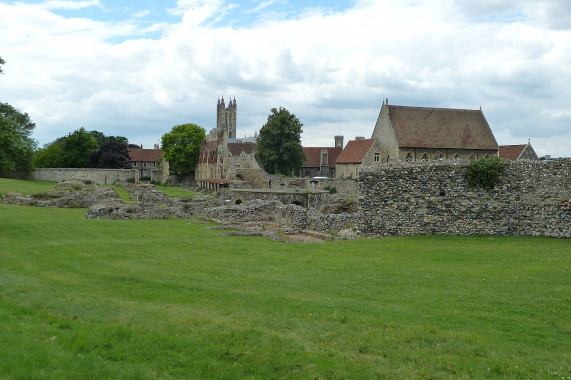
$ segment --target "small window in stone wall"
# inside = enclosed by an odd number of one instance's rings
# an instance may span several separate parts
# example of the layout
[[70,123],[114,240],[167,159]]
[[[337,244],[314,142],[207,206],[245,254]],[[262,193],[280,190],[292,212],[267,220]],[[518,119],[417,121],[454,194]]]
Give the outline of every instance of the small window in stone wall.
[[489,154],[487,154],[483,157],[485,158],[489,158]]
[[411,152],[408,152],[405,158],[406,161],[412,161],[412,156]]
[[147,167],[147,163],[143,163],[143,167]]
[[421,159],[424,160],[428,160],[428,155],[425,151],[425,153],[423,153]]
[[374,153],[374,160],[375,162],[379,162],[380,160],[380,153]]
[[457,153],[453,155],[455,156],[453,158],[457,160],[459,159],[459,155]]
[[469,160],[474,160],[475,158],[473,154],[470,154],[468,157]]

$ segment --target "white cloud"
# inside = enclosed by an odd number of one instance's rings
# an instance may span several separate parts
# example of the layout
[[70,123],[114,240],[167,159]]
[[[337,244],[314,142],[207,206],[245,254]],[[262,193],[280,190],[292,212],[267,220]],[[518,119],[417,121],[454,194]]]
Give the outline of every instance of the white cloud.
[[[210,129],[215,123],[215,99],[223,93],[226,98],[236,95],[238,103],[238,134],[254,134],[266,120],[270,108],[284,106],[297,115],[304,124],[303,143],[314,145],[331,145],[335,134],[343,133],[346,141],[358,135],[370,136],[382,102],[387,96],[392,104],[445,107],[482,108],[500,144],[525,143],[530,137],[538,154],[571,155],[570,105],[571,89],[571,31],[553,26],[560,22],[551,17],[553,1],[527,2],[517,7],[498,1],[455,3],[449,0],[395,2],[361,1],[352,9],[335,13],[317,11],[289,20],[269,20],[238,28],[215,27],[213,22],[229,11],[231,5],[220,0],[180,0],[172,13],[180,16],[182,21],[169,25],[156,23],[144,30],[133,22],[105,23],[84,19],[66,19],[39,7],[0,4],[0,40],[5,41],[1,55],[7,62],[0,86],[5,101],[26,110],[37,124],[36,136],[43,144],[82,126],[129,138],[150,145],[175,124],[192,121]],[[113,43],[113,37],[142,33],[147,30],[163,31],[158,40],[131,38],[120,43]],[[508,21],[492,16],[516,13],[520,16]]]
[[75,10],[95,6],[100,6],[100,1],[98,0],[74,1],[70,0],[51,0],[41,3],[37,4],[36,7],[44,9],[62,9]]

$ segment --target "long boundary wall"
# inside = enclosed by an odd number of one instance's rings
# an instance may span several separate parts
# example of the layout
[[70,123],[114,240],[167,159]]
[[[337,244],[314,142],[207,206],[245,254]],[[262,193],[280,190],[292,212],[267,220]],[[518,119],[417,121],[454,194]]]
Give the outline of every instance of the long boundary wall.
[[49,168],[38,168],[30,175],[31,179],[36,180],[60,182],[66,180],[80,180],[84,181],[88,180],[94,183],[101,184],[113,184],[119,181],[133,180],[138,183],[139,177],[139,171],[136,169],[101,169]]
[[503,235],[538,235],[571,238],[571,158],[549,161],[518,161],[509,164],[497,187],[489,191],[481,187],[469,187],[465,175],[468,162],[432,161],[425,163],[402,163],[388,164],[361,173],[359,184],[360,210],[363,216],[360,229],[368,236],[435,234],[448,234],[467,235],[480,234]]

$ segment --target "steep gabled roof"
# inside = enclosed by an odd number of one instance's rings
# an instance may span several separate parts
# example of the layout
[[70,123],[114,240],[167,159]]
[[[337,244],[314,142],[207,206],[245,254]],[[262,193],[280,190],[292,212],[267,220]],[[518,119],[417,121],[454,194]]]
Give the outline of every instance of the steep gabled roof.
[[163,155],[163,151],[159,149],[136,149],[128,148],[130,158],[129,162],[156,162]]
[[228,143],[227,146],[229,150],[233,156],[240,156],[243,151],[246,154],[251,154],[255,152],[256,144],[252,143]]
[[337,159],[340,155],[343,149],[340,147],[303,147],[303,151],[306,157],[306,161],[302,165],[302,167],[319,167],[321,163],[321,149],[327,149],[328,153],[328,167],[335,167]]
[[389,105],[389,115],[398,143],[399,147],[475,149],[498,150],[498,145],[492,132],[481,110],[474,110],[420,107],[399,106]]
[[499,157],[502,158],[508,159],[514,161],[518,160],[521,155],[527,146],[527,144],[521,144],[519,145],[504,145],[499,147]]
[[359,164],[363,162],[365,156],[372,146],[376,139],[361,139],[359,140],[350,140],[345,147],[337,160],[337,164]]

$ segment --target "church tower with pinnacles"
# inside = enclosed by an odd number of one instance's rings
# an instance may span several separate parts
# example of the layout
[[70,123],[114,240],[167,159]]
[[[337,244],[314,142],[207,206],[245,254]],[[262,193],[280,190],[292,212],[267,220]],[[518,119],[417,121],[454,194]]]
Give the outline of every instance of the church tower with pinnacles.
[[223,95],[222,98],[218,99],[217,108],[217,129],[224,132],[226,139],[232,139],[236,138],[236,127],[237,109],[236,98],[230,100],[227,108]]

